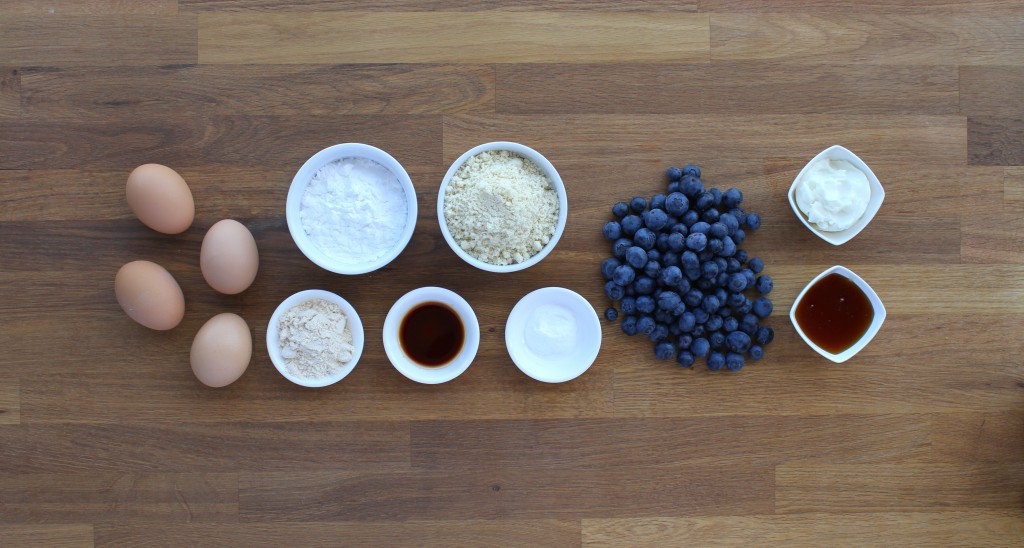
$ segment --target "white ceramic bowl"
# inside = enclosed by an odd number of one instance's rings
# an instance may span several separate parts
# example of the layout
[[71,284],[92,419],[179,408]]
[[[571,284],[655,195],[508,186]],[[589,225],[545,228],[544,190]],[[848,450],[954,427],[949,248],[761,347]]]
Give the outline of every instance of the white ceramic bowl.
[[[542,155],[533,149],[518,143],[510,142],[490,142],[475,147],[462,154],[450,167],[443,179],[438,196],[438,218],[443,237],[451,248],[458,256],[471,265],[482,270],[500,273],[516,272],[531,267],[545,258],[554,248],[564,232],[567,219],[567,197],[564,184],[554,166]],[[558,196],[559,210],[555,230],[549,242],[537,253],[521,263],[506,265],[498,265],[485,262],[474,257],[461,248],[451,235],[444,212],[444,201],[449,182],[461,166],[470,158],[483,151],[502,150],[509,151],[530,160],[546,174]]]
[[[382,332],[384,348],[389,360],[400,373],[411,380],[425,384],[437,384],[450,381],[466,371],[476,356],[480,341],[480,327],[474,311],[465,299],[450,290],[438,287],[422,287],[409,292],[396,301],[386,316]],[[454,358],[446,364],[434,367],[420,365],[407,355],[402,347],[399,334],[402,322],[407,313],[419,304],[434,302],[445,304],[455,311],[463,324],[465,336],[462,348]]]
[[[858,157],[846,148],[838,145],[834,145],[824,150],[808,162],[793,181],[788,193],[788,198],[792,209],[801,222],[813,233],[825,241],[837,246],[847,242],[863,230],[872,220],[880,208],[885,196],[884,189],[872,170]],[[807,216],[802,212],[797,204],[796,197],[797,184],[811,165],[825,157],[833,159],[845,160],[864,172],[868,180],[871,193],[866,211],[850,228],[840,231],[830,232],[822,230],[808,221]]]
[[[536,380],[549,383],[566,382],[579,376],[589,369],[599,353],[602,337],[600,322],[596,312],[587,300],[573,291],[559,287],[548,287],[533,291],[521,299],[512,310],[506,323],[505,336],[506,346],[512,360],[523,373]],[[575,344],[572,348],[553,355],[542,355],[534,351],[527,342],[527,334],[535,313],[544,315],[544,305],[564,308],[572,317],[576,323]]]
[[[363,352],[365,339],[363,326],[360,317],[352,305],[338,295],[327,291],[314,289],[302,291],[292,295],[283,301],[277,308],[269,320],[267,330],[267,346],[269,355],[273,364],[282,375],[293,383],[307,387],[323,387],[336,383],[348,375],[355,367]],[[278,324],[281,316],[290,309],[302,303],[314,299],[321,299],[338,304],[346,315],[348,324],[352,332],[355,351],[353,359],[346,364],[335,375],[314,379],[306,378],[292,374],[288,369],[282,356],[278,331]]]
[[[399,255],[411,239],[417,220],[417,196],[408,173],[396,159],[382,150],[369,145],[358,143],[346,143],[332,146],[322,150],[314,155],[301,166],[292,181],[286,200],[286,218],[289,231],[294,241],[304,255],[317,265],[332,272],[343,274],[361,274],[376,270],[388,264]],[[407,211],[405,229],[392,249],[376,260],[356,263],[340,261],[326,254],[316,246],[304,229],[300,215],[302,197],[313,176],[325,165],[344,158],[365,158],[380,164],[397,177],[405,192]]]
[[[795,329],[802,339],[814,350],[826,358],[836,363],[841,363],[850,359],[865,347],[877,334],[886,317],[886,311],[878,295],[862,278],[852,271],[842,266],[836,265],[825,270],[808,283],[797,297],[794,302],[790,312],[790,319]],[[861,291],[868,297],[874,312],[872,323],[858,341],[842,352],[837,354],[832,353],[820,347],[808,338],[797,321],[796,314],[797,307],[809,289],[821,279],[833,273],[841,275],[854,282]]]

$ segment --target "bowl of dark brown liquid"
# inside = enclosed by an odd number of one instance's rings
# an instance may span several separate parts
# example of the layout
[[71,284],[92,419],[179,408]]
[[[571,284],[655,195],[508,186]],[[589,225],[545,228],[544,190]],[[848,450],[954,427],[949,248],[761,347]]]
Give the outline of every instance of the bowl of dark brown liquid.
[[385,320],[383,331],[383,340],[386,354],[397,370],[409,379],[426,384],[437,384],[449,381],[463,373],[473,361],[478,350],[480,336],[478,320],[470,305],[461,296],[447,289],[436,287],[423,287],[407,293],[392,306]]
[[875,291],[858,275],[845,267],[837,265],[825,270],[810,282],[797,297],[790,312],[790,318],[797,332],[810,347],[823,356],[836,363],[845,362],[862,350],[876,335],[885,319],[886,311]]

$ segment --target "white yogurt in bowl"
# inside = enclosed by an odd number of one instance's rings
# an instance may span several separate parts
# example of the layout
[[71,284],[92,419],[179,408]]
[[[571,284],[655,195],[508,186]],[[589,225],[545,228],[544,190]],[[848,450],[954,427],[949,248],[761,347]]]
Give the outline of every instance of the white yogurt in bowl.
[[798,206],[812,224],[825,231],[836,232],[848,229],[866,212],[871,195],[870,185],[865,173],[846,160],[824,157],[811,164],[798,180],[795,197]]

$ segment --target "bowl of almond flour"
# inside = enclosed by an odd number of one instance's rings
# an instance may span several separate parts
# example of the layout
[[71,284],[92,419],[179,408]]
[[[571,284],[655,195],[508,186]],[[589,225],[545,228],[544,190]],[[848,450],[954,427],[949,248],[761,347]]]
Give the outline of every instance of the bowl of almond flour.
[[567,216],[567,197],[563,182],[552,164],[541,154],[529,147],[513,142],[492,142],[477,146],[464,153],[451,165],[442,182],[438,197],[438,218],[443,237],[455,253],[469,264],[485,271],[507,273],[526,269],[541,261],[552,251],[564,232]]
[[358,143],[343,143],[321,150],[304,163],[293,178],[286,200],[286,219],[290,234],[300,251],[317,265],[332,272],[343,274],[362,274],[376,270],[388,264],[399,255],[411,239],[417,218],[417,197],[409,175],[400,163],[388,153],[370,145]]

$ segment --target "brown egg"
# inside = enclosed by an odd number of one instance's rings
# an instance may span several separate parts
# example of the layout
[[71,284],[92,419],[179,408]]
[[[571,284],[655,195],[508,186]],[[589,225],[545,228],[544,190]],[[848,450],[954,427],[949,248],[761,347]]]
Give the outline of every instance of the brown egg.
[[223,313],[215,316],[206,322],[197,333],[192,344],[190,356],[191,367],[198,380],[208,386],[217,388],[229,385],[238,379],[248,367],[252,353],[252,338],[248,325],[240,316],[230,313]]
[[195,211],[193,197],[187,184],[177,172],[165,166],[157,164],[145,164],[138,167],[129,175],[126,186],[126,196],[130,208],[143,224],[157,231],[168,234],[178,234],[188,229],[193,222]]
[[160,265],[147,261],[135,261],[126,264],[120,268],[115,278],[115,293],[117,301],[124,311],[135,321],[154,330],[165,330],[172,329],[180,323],[184,314],[184,298],[181,288],[171,274]]
[[259,261],[258,252],[255,240],[247,228],[237,221],[226,219],[214,224],[204,237],[201,248],[200,265],[203,277],[212,288],[224,294],[237,294],[248,288],[256,277]]

